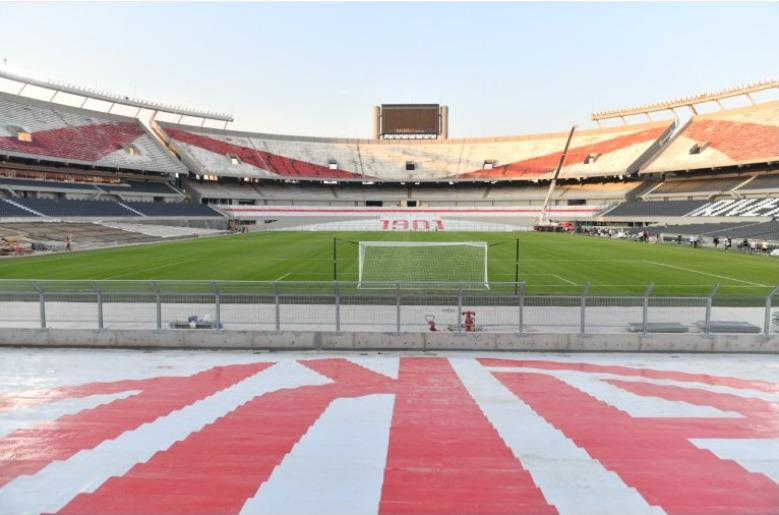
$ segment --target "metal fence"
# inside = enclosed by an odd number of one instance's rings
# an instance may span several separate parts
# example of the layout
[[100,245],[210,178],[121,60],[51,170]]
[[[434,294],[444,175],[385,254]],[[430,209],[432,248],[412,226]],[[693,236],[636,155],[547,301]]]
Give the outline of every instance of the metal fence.
[[461,332],[602,334],[615,333],[696,332],[706,334],[717,332],[751,332],[769,335],[779,332],[779,286],[745,296],[723,296],[718,286],[700,295],[686,296],[663,294],[649,284],[642,293],[625,294],[603,293],[588,285],[550,292],[535,291],[525,283],[443,283],[414,283],[298,282],[106,281],[42,281],[0,280],[0,328],[46,327],[92,329],[207,329],[273,331],[423,332],[431,330]]

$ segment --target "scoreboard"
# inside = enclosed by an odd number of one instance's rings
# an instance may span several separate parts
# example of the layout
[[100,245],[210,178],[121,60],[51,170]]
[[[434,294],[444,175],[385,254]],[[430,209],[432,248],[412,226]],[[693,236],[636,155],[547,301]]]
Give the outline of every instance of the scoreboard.
[[381,104],[381,135],[398,136],[433,135],[437,136],[441,133],[440,110],[439,104]]

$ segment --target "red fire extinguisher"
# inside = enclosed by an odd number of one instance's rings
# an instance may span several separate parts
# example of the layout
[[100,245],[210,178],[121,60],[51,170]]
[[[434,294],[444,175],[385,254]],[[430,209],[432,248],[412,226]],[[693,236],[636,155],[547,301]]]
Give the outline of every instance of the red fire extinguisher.
[[464,311],[463,314],[465,318],[464,323],[464,330],[467,332],[471,332],[475,331],[475,317],[476,313],[473,311]]
[[435,322],[435,316],[433,315],[426,315],[425,318],[429,326],[429,331],[435,332],[437,329]]

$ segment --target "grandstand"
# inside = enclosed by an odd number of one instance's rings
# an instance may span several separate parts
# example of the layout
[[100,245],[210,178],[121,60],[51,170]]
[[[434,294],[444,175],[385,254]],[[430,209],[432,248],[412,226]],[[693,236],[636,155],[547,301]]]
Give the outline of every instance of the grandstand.
[[[707,96],[593,115],[597,129],[575,129],[566,151],[566,132],[485,138],[426,137],[422,139],[359,139],[308,137],[227,130],[231,116],[173,108],[127,98],[111,98],[112,102],[179,114],[177,124],[152,117],[148,127],[137,118],[83,108],[90,93],[72,89],[65,92],[86,95],[81,108],[5,93],[0,94],[0,220],[121,221],[225,228],[230,220],[259,229],[403,230],[407,228],[529,230],[543,216],[555,222],[573,222],[583,226],[621,227],[688,223],[690,218],[705,217],[712,223],[727,223],[732,216],[751,222],[767,222],[777,215],[772,199],[779,197],[779,102],[773,101],[700,114],[694,108],[696,102],[722,98]],[[695,114],[679,128],[676,120],[652,121],[651,112],[688,106]],[[184,115],[225,121],[225,128],[180,123]],[[643,114],[649,121],[628,124],[625,117]],[[601,120],[620,119],[621,125],[602,127]],[[728,99],[745,93],[737,89],[726,92]],[[756,88],[776,88],[770,81]],[[556,171],[555,187],[549,188]]]
[[697,170],[730,169],[747,165],[760,165],[779,161],[779,102],[768,102],[741,108],[724,110],[713,113],[693,116],[687,124],[679,130],[664,150],[643,166],[641,170],[642,174],[662,173],[673,172],[677,173]]
[[[223,228],[227,225],[222,213],[201,204],[190,202],[185,192],[177,187],[177,178],[187,174],[187,169],[138,118],[59,104],[0,92],[0,222],[7,232],[20,233],[30,241],[39,241],[36,229],[43,221],[43,227],[52,228],[51,222],[60,222],[60,231],[73,233],[81,248],[104,245],[135,243],[160,240],[129,231],[102,229],[102,236],[97,239],[67,223],[139,221],[146,224]],[[43,242],[44,247],[58,248]],[[172,228],[171,237],[179,232]]]
[[0,156],[41,163],[81,165],[107,170],[126,170],[158,172],[168,174],[183,173],[187,170],[156,142],[154,138],[138,119],[60,105],[8,94],[0,93]]
[[[157,122],[156,128],[192,171],[200,175],[228,176],[245,178],[415,182],[448,180],[530,180],[550,179],[559,160],[567,132],[513,137],[398,141],[390,140],[328,139],[239,132]],[[626,175],[637,171],[642,160],[657,149],[658,141],[669,135],[672,125],[668,121],[577,132],[560,176],[566,178],[580,178]]]
[[707,240],[730,238],[734,240],[740,240],[744,238],[762,240],[775,240],[779,231],[779,221],[759,222],[741,222],[697,223],[666,225],[656,225],[651,228],[654,233],[673,235],[693,235],[706,237]]

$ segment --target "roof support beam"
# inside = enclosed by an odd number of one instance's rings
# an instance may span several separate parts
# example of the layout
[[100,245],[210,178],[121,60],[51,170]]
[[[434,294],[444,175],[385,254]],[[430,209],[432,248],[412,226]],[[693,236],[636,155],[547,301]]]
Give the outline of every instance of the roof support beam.
[[128,96],[111,94],[69,84],[63,84],[55,81],[35,79],[12,73],[5,70],[0,70],[0,78],[23,84],[16,95],[21,95],[25,88],[30,85],[57,92],[61,92],[89,99],[99,100],[115,104],[152,110],[184,116],[189,116],[229,122],[234,121],[233,115],[167,105],[139,99],[132,98]]
[[682,98],[670,101],[645,105],[637,107],[592,113],[592,120],[600,120],[618,118],[624,119],[625,116],[640,115],[651,112],[655,112],[682,107],[688,108],[697,114],[694,105],[715,101],[719,104],[719,100],[741,96],[746,96],[754,106],[755,102],[751,95],[753,93],[770,89],[779,88],[779,79],[772,79],[739,87],[726,89],[720,91],[701,94],[696,96]]

